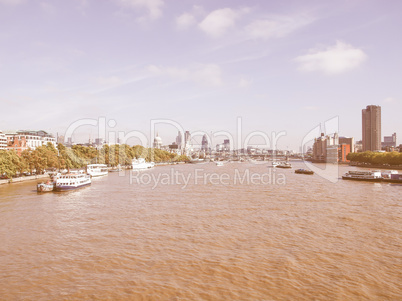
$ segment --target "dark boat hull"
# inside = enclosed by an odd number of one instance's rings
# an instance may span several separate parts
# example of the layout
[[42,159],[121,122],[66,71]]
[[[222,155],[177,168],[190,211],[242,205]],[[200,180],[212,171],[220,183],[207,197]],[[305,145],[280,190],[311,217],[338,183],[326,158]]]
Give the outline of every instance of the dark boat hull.
[[384,180],[381,178],[366,179],[362,178],[355,178],[342,176],[342,179],[345,180],[359,181],[372,182],[381,182]]
[[301,174],[312,175],[315,173],[312,171],[300,171],[296,170],[295,173],[297,174]]
[[92,184],[90,183],[86,183],[88,184],[81,185],[76,187],[72,186],[58,186],[58,187],[56,186],[54,190],[58,192],[61,192],[74,190],[86,187]]

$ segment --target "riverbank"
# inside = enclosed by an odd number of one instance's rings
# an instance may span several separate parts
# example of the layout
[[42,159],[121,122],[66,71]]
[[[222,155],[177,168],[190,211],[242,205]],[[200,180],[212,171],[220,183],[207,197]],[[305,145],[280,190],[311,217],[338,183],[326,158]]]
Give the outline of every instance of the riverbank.
[[362,168],[378,169],[395,170],[402,170],[402,166],[401,165],[397,166],[392,166],[390,165],[386,166],[382,165],[366,164],[358,164],[352,163],[348,165]]
[[5,184],[9,184],[22,182],[29,181],[37,180],[38,179],[49,178],[49,175],[45,174],[43,175],[38,175],[30,176],[20,177],[9,179],[0,180],[0,185]]

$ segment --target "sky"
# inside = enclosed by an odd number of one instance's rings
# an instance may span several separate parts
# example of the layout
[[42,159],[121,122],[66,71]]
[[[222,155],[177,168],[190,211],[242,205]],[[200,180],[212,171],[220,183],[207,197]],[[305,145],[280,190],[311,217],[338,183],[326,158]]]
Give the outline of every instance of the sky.
[[[402,137],[402,42],[401,38],[402,18],[402,1],[344,0],[337,1],[201,0],[52,0],[0,0],[0,130],[42,129],[62,136],[73,123],[81,120],[106,118],[108,131],[137,132],[150,136],[151,121],[169,120],[174,121],[190,132],[203,131],[209,133],[227,131],[237,137],[238,121],[240,117],[242,139],[254,132],[261,132],[272,138],[272,133],[286,133],[279,138],[277,148],[298,150],[305,136],[314,129],[335,117],[339,117],[339,134],[361,140],[361,110],[368,105],[380,105],[382,109],[382,137],[396,132],[398,137]],[[173,125],[161,122],[155,128],[165,145],[174,141],[178,131]],[[79,143],[98,136],[95,126],[82,126],[74,132],[74,139]],[[214,138],[213,143],[223,142],[224,136]],[[194,138],[196,144],[201,142],[201,137]]]

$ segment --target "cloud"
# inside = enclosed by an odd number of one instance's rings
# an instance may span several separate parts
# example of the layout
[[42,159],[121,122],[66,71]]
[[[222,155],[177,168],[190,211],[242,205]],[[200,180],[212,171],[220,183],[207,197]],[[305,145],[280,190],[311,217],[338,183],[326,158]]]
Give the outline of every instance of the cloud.
[[186,29],[190,27],[196,23],[196,19],[195,18],[192,14],[188,13],[183,13],[183,14],[176,18],[176,23],[179,29]]
[[125,7],[130,7],[130,8],[143,10],[144,9],[148,10],[148,14],[147,18],[151,20],[153,20],[157,19],[162,16],[162,6],[164,5],[164,1],[162,0],[118,0],[119,4]]
[[192,81],[198,84],[213,86],[219,86],[223,84],[221,68],[215,64],[204,64],[202,65],[196,65],[189,68],[165,67],[158,66],[152,65],[148,66],[147,70],[155,75],[162,76],[166,76],[183,81]]
[[385,103],[395,103],[399,101],[395,98],[393,97],[392,97],[388,97],[382,101]]
[[245,27],[246,34],[252,38],[260,38],[264,39],[275,38],[279,38],[287,35],[296,30],[313,22],[314,18],[304,15],[298,16],[273,16],[269,18],[254,21]]
[[241,88],[247,88],[251,86],[252,82],[252,81],[245,78],[241,78],[238,85]]
[[16,5],[20,4],[24,2],[24,0],[0,0],[0,4],[11,5]]
[[216,38],[221,36],[225,34],[229,30],[235,27],[235,21],[243,14],[249,11],[247,8],[238,10],[234,10],[230,8],[224,8],[213,11],[205,17],[203,21],[198,24],[199,28],[203,31],[208,35]]
[[308,54],[297,57],[295,61],[299,63],[299,69],[306,72],[312,72],[317,71],[329,74],[338,74],[349,71],[356,68],[360,65],[367,59],[367,55],[362,50],[340,41],[337,41],[336,45],[328,47],[324,49],[310,49]]

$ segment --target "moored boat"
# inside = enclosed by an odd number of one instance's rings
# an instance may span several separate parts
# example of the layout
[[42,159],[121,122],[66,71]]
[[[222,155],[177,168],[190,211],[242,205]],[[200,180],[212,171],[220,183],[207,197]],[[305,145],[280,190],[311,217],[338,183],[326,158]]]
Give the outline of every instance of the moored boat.
[[221,161],[217,161],[216,164],[218,167],[224,166],[224,163]]
[[272,167],[276,167],[281,163],[278,161],[273,161],[272,164],[271,168]]
[[291,164],[288,162],[281,162],[277,165],[275,166],[278,168],[292,168]]
[[314,173],[313,171],[304,169],[298,169],[294,171],[296,172],[294,173],[298,174],[302,174],[313,175]]
[[144,158],[140,158],[132,160],[132,169],[135,170],[144,170],[152,168],[156,165],[155,164],[154,162],[146,162]]
[[393,172],[391,172],[390,175],[390,177],[383,177],[383,181],[385,182],[394,183],[402,183],[402,174],[397,173]]
[[37,192],[50,192],[54,190],[54,187],[55,183],[49,180],[45,182],[41,182],[37,184]]
[[67,191],[76,189],[91,185],[91,176],[87,174],[84,173],[84,171],[80,171],[73,173],[73,172],[59,176],[59,177],[56,181],[54,188],[57,191]]
[[103,176],[108,174],[107,164],[90,164],[88,165],[87,166],[87,172],[90,176],[94,177],[99,176]]
[[380,171],[350,171],[348,172],[342,176],[342,179],[347,180],[365,181],[376,182],[381,182],[383,179]]

